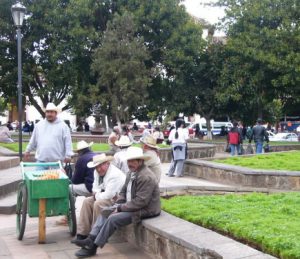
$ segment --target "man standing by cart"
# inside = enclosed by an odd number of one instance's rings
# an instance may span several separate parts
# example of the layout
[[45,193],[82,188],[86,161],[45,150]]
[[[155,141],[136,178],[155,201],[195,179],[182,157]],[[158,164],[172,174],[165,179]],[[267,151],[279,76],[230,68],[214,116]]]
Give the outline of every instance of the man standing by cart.
[[58,113],[58,108],[52,103],[48,103],[45,110],[45,119],[36,124],[29,143],[27,146],[24,157],[27,161],[29,158],[30,152],[36,150],[35,156],[36,162],[55,162],[60,161],[65,163],[70,162],[73,154],[72,149],[72,143],[70,131],[66,123],[57,117]]

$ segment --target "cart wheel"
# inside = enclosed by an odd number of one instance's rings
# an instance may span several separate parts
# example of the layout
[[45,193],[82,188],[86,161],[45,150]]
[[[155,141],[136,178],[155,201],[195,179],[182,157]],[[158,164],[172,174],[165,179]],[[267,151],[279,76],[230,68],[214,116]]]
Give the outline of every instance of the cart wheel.
[[24,233],[26,224],[27,208],[27,188],[25,184],[23,183],[22,182],[19,186],[17,198],[16,212],[17,216],[16,218],[17,232],[17,236],[18,240],[22,240]]
[[69,209],[67,217],[68,219],[68,224],[70,232],[71,235],[74,236],[76,235],[77,229],[76,217],[75,208],[75,200],[73,195],[72,192],[69,192]]

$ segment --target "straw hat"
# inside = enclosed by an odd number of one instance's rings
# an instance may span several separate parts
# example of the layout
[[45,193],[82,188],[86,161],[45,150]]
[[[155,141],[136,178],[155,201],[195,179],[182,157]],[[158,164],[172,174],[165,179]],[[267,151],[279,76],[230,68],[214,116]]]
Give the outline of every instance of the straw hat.
[[119,146],[120,147],[124,147],[131,146],[132,144],[132,143],[129,138],[128,136],[122,135],[119,140],[115,141],[115,145]]
[[146,136],[145,137],[140,139],[140,142],[150,147],[157,149],[160,148],[156,145],[157,139],[150,135]]
[[141,159],[146,161],[150,159],[152,157],[143,154],[143,152],[142,148],[136,147],[129,147],[126,152],[125,160]]
[[58,113],[60,110],[54,103],[48,103],[45,109],[45,111],[54,111]]
[[93,142],[90,142],[89,145],[86,141],[82,140],[82,141],[77,142],[76,149],[73,151],[78,151],[83,149],[91,147],[93,144]]
[[92,161],[87,164],[88,169],[89,168],[93,168],[103,163],[108,161],[112,161],[113,159],[113,157],[111,156],[106,156],[104,153],[99,155],[94,156]]

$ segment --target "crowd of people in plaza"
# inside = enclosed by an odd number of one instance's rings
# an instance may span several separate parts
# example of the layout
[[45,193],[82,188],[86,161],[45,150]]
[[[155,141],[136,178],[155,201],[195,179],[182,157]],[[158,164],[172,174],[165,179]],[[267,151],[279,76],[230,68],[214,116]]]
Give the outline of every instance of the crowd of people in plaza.
[[[98,247],[102,248],[117,228],[133,223],[138,223],[145,218],[158,216],[160,212],[160,199],[159,184],[162,173],[161,163],[158,151],[158,144],[164,138],[159,128],[148,125],[139,141],[135,140],[132,131],[138,131],[138,127],[134,124],[131,131],[126,124],[121,127],[115,126],[107,139],[111,150],[107,153],[96,153],[91,150],[93,142],[89,143],[83,140],[77,142],[74,151],[72,147],[71,132],[65,122],[58,117],[59,110],[53,103],[49,103],[45,110],[45,119],[35,125],[24,155],[24,160],[29,159],[30,152],[35,151],[35,161],[40,162],[53,162],[70,163],[75,151],[77,155],[74,172],[71,177],[70,191],[75,196],[85,196],[80,212],[77,227],[77,235],[71,242],[81,248],[74,254],[78,257],[87,257],[95,255]],[[168,140],[171,146],[172,159],[167,176],[172,177],[183,177],[184,163],[187,158],[188,142],[190,135],[183,119],[178,118],[174,127],[169,133]],[[226,136],[231,155],[240,154],[243,142],[248,140],[249,144],[254,141],[257,154],[262,152],[264,142],[270,142],[265,128],[262,124],[262,120],[258,119],[256,124],[249,133],[234,120],[233,127],[227,132],[223,132]],[[58,223],[67,223],[65,218]],[[141,147],[134,146],[135,143],[139,143]]]
[[133,223],[137,224],[144,218],[154,217],[160,215],[160,197],[159,184],[161,173],[161,163],[157,151],[156,139],[151,135],[147,135],[141,140],[142,148],[131,146],[134,142],[126,128],[123,128],[124,135],[116,126],[109,139],[114,155],[108,155],[104,153],[96,154],[90,150],[93,143],[88,143],[83,140],[78,142],[75,150],[72,150],[71,134],[68,125],[58,118],[58,109],[53,103],[49,103],[45,110],[45,119],[39,122],[34,129],[28,145],[24,154],[24,160],[28,160],[31,151],[35,151],[35,160],[39,162],[57,162],[68,163],[74,155],[74,151],[78,153],[75,169],[71,179],[70,189],[74,196],[85,196],[80,213],[76,238],[70,242],[82,248],[74,254],[78,257],[87,257],[95,255],[98,247],[102,248],[117,228]]

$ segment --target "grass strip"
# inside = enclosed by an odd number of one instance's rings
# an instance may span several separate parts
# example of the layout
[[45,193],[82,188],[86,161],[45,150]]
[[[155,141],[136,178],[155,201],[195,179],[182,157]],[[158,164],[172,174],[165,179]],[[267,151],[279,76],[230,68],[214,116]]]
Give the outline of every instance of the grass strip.
[[259,155],[246,157],[241,156],[231,157],[226,159],[214,160],[212,161],[214,162],[233,165],[245,167],[254,169],[281,170],[296,171],[300,171],[300,151],[289,151],[291,152],[275,153],[271,153],[263,155]]
[[176,216],[191,222],[226,234],[247,244],[249,244],[265,252],[284,259],[300,259],[300,193],[294,193],[266,194],[254,193],[253,194],[237,195],[238,194],[224,195],[200,196],[179,196],[168,199],[162,199],[162,208],[166,211]]
[[[93,152],[102,152],[109,151],[110,149],[109,145],[106,143],[94,143],[91,148]],[[13,142],[15,143],[0,143],[0,146],[8,149],[15,152],[18,152],[19,148],[19,146],[18,142]],[[24,152],[28,144],[28,142],[23,142],[22,149],[23,153]],[[170,146],[162,144],[157,145],[161,148],[166,148],[170,147]],[[73,147],[73,151],[76,147],[76,143],[72,143]],[[133,146],[136,146],[141,147],[141,144],[133,144]]]

